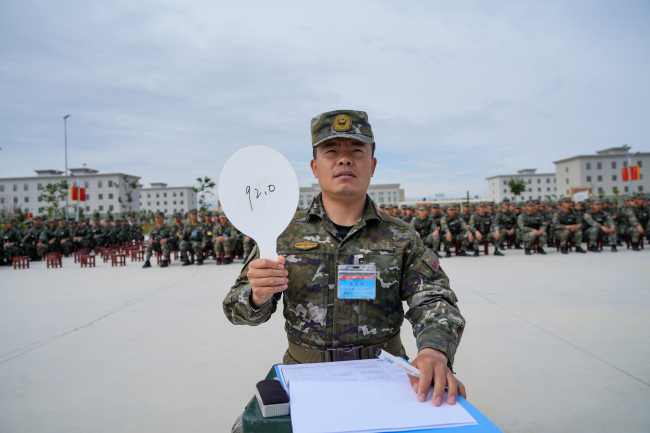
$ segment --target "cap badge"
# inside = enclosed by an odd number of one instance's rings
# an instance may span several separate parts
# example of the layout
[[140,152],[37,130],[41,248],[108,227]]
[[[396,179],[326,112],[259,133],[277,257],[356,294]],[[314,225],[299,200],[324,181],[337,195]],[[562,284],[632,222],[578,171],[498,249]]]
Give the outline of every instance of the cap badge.
[[340,114],[335,117],[333,124],[333,127],[335,131],[346,131],[350,129],[352,124],[351,125],[351,121],[350,117],[344,114]]

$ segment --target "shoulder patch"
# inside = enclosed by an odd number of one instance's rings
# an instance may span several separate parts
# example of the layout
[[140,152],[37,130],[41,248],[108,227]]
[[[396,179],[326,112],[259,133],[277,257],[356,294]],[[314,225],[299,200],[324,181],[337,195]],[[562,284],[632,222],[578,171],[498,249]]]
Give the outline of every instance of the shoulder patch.
[[369,245],[369,249],[373,251],[393,251],[394,249],[393,245],[389,242],[380,242],[378,243],[370,243]]
[[555,221],[557,221],[558,217],[556,216],[554,216],[553,219]]
[[434,272],[438,270],[439,268],[439,261],[437,256],[434,252],[427,248],[427,250],[423,257],[424,261]]
[[307,241],[304,241],[300,242],[296,242],[294,245],[295,248],[301,250],[310,250],[315,248],[319,245],[318,244],[317,242]]
[[629,212],[628,210],[628,215],[630,215],[630,217],[633,213],[634,212],[630,210]]

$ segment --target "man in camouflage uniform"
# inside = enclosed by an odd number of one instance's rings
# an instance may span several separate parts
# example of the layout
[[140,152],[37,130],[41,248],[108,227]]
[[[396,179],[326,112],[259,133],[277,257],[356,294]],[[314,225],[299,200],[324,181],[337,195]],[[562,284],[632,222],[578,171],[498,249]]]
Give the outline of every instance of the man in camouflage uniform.
[[31,260],[40,261],[42,258],[43,250],[38,248],[38,244],[40,243],[40,237],[41,233],[45,227],[43,226],[42,221],[42,217],[38,215],[34,219],[35,223],[34,226],[27,231],[21,242],[22,247]]
[[58,225],[54,232],[53,238],[49,242],[49,249],[53,252],[62,252],[65,257],[69,257],[70,254],[73,249],[73,236],[72,232],[64,217],[59,218]]
[[492,243],[495,250],[494,255],[499,256],[505,256],[498,249],[500,234],[499,228],[496,224],[492,215],[486,212],[486,203],[481,201],[477,207],[477,212],[470,217],[469,232],[474,236],[474,256],[479,256],[480,243]]
[[437,253],[440,242],[439,229],[435,222],[434,218],[427,216],[426,205],[419,205],[416,216],[410,221],[410,225],[414,227],[416,233],[422,239],[423,243]]
[[4,266],[6,265],[5,260],[4,248],[5,226],[8,224],[5,218],[0,223],[0,266]]
[[87,227],[84,219],[80,219],[78,226],[73,235],[73,243],[77,252],[80,249],[88,249],[92,248],[92,240],[91,235],[92,233],[89,227]]
[[160,254],[163,254],[163,259],[159,267],[166,267],[169,265],[170,255],[170,240],[173,236],[173,231],[168,225],[164,224],[165,214],[161,212],[156,212],[155,217],[155,224],[150,230],[148,243],[145,255],[145,263],[143,264],[143,268],[151,268],[150,259],[154,251]]
[[[338,111],[321,114],[312,120],[312,143],[316,158],[311,161],[312,170],[317,173],[322,192],[316,197],[307,211],[297,213],[277,242],[278,261],[258,259],[258,252],[247,261],[242,272],[222,304],[226,315],[233,324],[258,325],[267,321],[282,301],[289,346],[284,358],[284,363],[319,362],[356,358],[374,358],[377,348],[405,357],[399,334],[404,315],[402,304],[405,300],[410,307],[406,316],[412,323],[419,353],[412,363],[423,374],[420,380],[412,379],[420,400],[424,401],[434,379],[433,403],[441,405],[445,387],[449,389],[447,403],[455,404],[457,394],[464,395],[464,388],[453,375],[451,368],[465,322],[456,306],[457,300],[435,255],[425,247],[411,226],[379,211],[367,195],[367,190],[376,161],[372,155],[374,141],[366,113],[358,111]],[[356,257],[358,261],[377,266],[376,296],[372,299],[342,299],[338,298],[338,265],[352,264]],[[240,431],[240,425],[236,424],[232,431]]]
[[171,226],[172,231],[173,235],[169,242],[170,244],[170,250],[173,251],[179,250],[180,246],[180,238],[181,238],[184,226],[182,222],[182,215],[178,212],[173,214],[173,218],[174,222]]
[[460,217],[464,220],[466,224],[469,224],[470,219],[472,214],[470,212],[470,208],[469,206],[465,204],[461,204],[461,210],[459,214]]
[[250,255],[254,248],[256,244],[254,240],[250,237],[245,235],[243,243],[243,248],[244,250],[243,255],[244,259],[247,259]]
[[562,199],[562,208],[554,213],[552,220],[553,222],[555,238],[560,242],[561,250],[562,254],[568,254],[567,242],[571,240],[576,248],[576,252],[583,253],[587,252],[581,248],[581,243],[583,235],[581,227],[580,217],[576,211],[571,208],[571,200],[568,196]]
[[116,227],[112,225],[113,221],[112,217],[108,217],[105,221],[105,227],[104,238],[106,246],[113,245],[117,244],[118,241],[116,231]]
[[143,230],[142,226],[139,225],[137,219],[132,217],[131,222],[131,241],[133,241],[140,242],[144,240]]
[[458,215],[456,205],[450,205],[447,210],[448,214],[441,218],[441,224],[440,228],[441,236],[444,245],[445,255],[446,258],[451,257],[451,251],[450,249],[452,244],[461,244],[459,255],[462,256],[467,256],[466,250],[468,245],[473,241],[473,235],[469,232],[468,227],[464,220]]
[[634,199],[634,204],[628,208],[627,214],[628,224],[629,224],[628,233],[632,241],[634,251],[640,251],[639,243],[639,239],[646,235],[650,234],[650,209],[644,205],[645,203],[645,198],[643,194],[637,194]]
[[238,232],[230,222],[225,214],[219,214],[219,224],[215,225],[212,238],[214,251],[217,261],[216,265],[227,264],[225,265],[232,263],[232,253],[233,243]]
[[507,198],[504,198],[501,210],[497,211],[495,219],[495,224],[501,228],[501,235],[499,239],[499,249],[504,250],[504,242],[510,240],[516,249],[522,249],[517,238],[517,221],[518,217],[514,210],[514,207]]
[[613,252],[617,252],[616,241],[616,228],[612,219],[609,215],[603,211],[602,199],[595,199],[592,203],[591,209],[585,213],[584,218],[586,222],[590,227],[586,233],[590,242],[589,251],[596,252],[600,252],[600,250],[597,246],[596,243],[599,238],[602,239],[606,236],[609,235],[612,241],[611,250]]
[[9,226],[5,228],[4,241],[4,249],[5,259],[8,265],[11,263],[14,256],[18,256],[22,255],[23,251],[20,247],[20,243],[24,236],[22,231],[17,225],[17,220],[14,218],[9,218]]
[[525,243],[525,254],[530,256],[532,244],[536,241],[538,242],[538,247],[537,252],[540,254],[546,254],[543,248],[547,240],[544,228],[543,216],[535,212],[535,204],[533,201],[529,201],[522,209],[523,210],[518,219],[518,224],[522,234],[522,238]]
[[101,225],[99,218],[94,218],[92,227],[89,228],[89,235],[91,242],[92,248],[99,247],[105,247],[105,227]]
[[189,212],[189,221],[184,226],[179,245],[183,263],[182,266],[186,266],[191,264],[188,256],[188,252],[192,252],[196,255],[197,261],[197,265],[203,265],[203,255],[201,245],[202,240],[201,235],[203,226],[197,219],[197,210],[192,208]]
[[209,211],[199,213],[199,217],[203,216],[203,225],[201,235],[201,247],[205,256],[208,250],[213,248],[212,236],[217,222],[213,220],[213,212]]

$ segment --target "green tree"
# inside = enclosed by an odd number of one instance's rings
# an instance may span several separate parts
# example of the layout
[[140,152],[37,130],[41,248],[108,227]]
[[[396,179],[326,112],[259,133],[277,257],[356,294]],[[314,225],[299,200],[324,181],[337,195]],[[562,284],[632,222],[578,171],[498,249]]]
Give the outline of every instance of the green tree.
[[599,192],[599,198],[602,199],[605,197],[605,192],[606,191],[602,190],[600,191]]
[[199,210],[200,212],[208,210],[212,201],[213,195],[213,189],[216,184],[211,178],[207,177],[201,178],[196,178],[200,185],[197,187],[193,187],[194,192],[196,192],[198,196]]
[[133,192],[138,188],[137,181],[133,181],[129,182],[128,177],[124,174],[122,184],[116,182],[115,187],[119,190],[122,185],[124,188],[124,194],[126,197],[126,201],[121,197],[118,191],[118,202],[120,203],[122,210],[122,216],[131,215],[133,199]]
[[64,180],[60,182],[52,184],[51,182],[44,187],[44,192],[39,196],[39,200],[46,203],[44,207],[46,211],[47,219],[64,215],[64,208],[59,207],[59,203],[65,198],[68,193],[68,183]]
[[618,203],[618,200],[620,191],[615,187],[613,188],[613,192],[615,199],[615,203]]
[[99,211],[97,210],[96,209],[93,213],[93,219],[100,219],[101,216]]
[[523,179],[519,178],[511,178],[508,182],[508,186],[510,190],[510,191],[515,197],[515,201],[518,196],[522,193],[526,191],[527,187],[526,183]]

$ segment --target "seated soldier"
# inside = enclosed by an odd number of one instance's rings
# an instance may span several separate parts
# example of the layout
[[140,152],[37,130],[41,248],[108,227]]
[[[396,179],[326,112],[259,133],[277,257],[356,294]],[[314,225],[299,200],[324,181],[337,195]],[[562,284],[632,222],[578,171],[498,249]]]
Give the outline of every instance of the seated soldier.
[[182,234],[180,238],[180,242],[179,246],[183,262],[182,266],[186,266],[190,265],[188,253],[193,252],[197,257],[197,266],[203,264],[203,254],[201,234],[203,230],[203,225],[198,220],[196,208],[189,211],[189,221],[184,226]]
[[49,247],[52,252],[56,252],[63,253],[65,257],[69,257],[69,256],[73,249],[73,238],[72,233],[69,226],[68,226],[65,218],[61,217],[58,222],[58,226],[54,233],[54,237],[49,242]]
[[616,228],[610,215],[603,211],[603,204],[601,199],[595,199],[592,203],[591,209],[585,212],[584,219],[586,223],[590,226],[586,233],[590,242],[589,251],[596,252],[600,252],[600,250],[596,244],[598,239],[602,240],[609,235],[612,241],[611,244],[611,252],[617,252],[616,239]]
[[547,240],[546,233],[544,229],[544,223],[542,215],[535,212],[535,204],[533,201],[529,201],[522,209],[523,210],[518,219],[518,224],[520,228],[525,245],[525,254],[530,256],[532,246],[536,241],[538,244],[537,252],[540,254],[546,254],[543,248]]
[[215,255],[217,259],[217,265],[232,263],[233,256],[232,249],[232,242],[237,233],[235,228],[230,224],[226,215],[222,213],[219,216],[219,224],[216,225],[213,234],[213,243]]
[[147,268],[151,267],[150,260],[153,251],[163,255],[163,259],[160,267],[166,267],[169,265],[170,253],[170,245],[169,241],[173,236],[172,228],[165,224],[164,223],[164,213],[160,212],[156,212],[155,217],[155,224],[151,229],[149,235],[148,243],[145,255],[145,262],[142,268]]
[[570,197],[565,197],[562,201],[562,206],[561,210],[555,212],[552,219],[553,223],[555,237],[560,243],[562,254],[568,254],[567,242],[571,240],[574,244],[576,248],[576,252],[583,253],[587,252],[580,247],[583,235],[580,222],[580,217],[575,210],[571,209],[572,203]]
[[447,208],[447,215],[441,218],[441,234],[446,254],[445,257],[451,257],[450,248],[452,244],[461,244],[459,255],[462,256],[467,256],[466,250],[469,243],[473,241],[473,236],[469,231],[466,223],[457,213],[457,206],[454,203]]
[[470,217],[469,231],[474,237],[474,256],[479,256],[479,252],[480,244],[485,243],[493,243],[495,250],[494,255],[503,256],[504,254],[500,252],[498,248],[500,235],[499,227],[495,225],[492,215],[486,211],[486,203],[481,201],[477,207],[477,212]]

